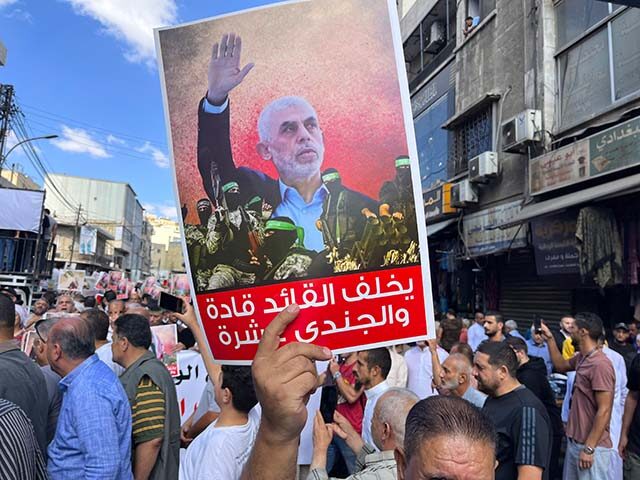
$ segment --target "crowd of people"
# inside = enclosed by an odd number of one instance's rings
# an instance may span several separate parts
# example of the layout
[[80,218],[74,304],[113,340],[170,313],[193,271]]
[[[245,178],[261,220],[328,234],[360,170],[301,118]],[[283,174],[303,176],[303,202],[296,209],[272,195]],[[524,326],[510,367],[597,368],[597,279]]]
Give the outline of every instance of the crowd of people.
[[[0,293],[0,478],[5,479],[288,479],[317,480],[333,478],[366,479],[640,479],[640,359],[636,347],[637,324],[616,324],[607,338],[601,319],[591,312],[564,317],[554,332],[542,321],[533,323],[529,332],[517,331],[497,312],[478,312],[470,325],[449,311],[439,321],[437,338],[407,346],[382,347],[334,356],[330,350],[313,344],[293,343],[280,347],[279,336],[300,311],[294,304],[278,315],[264,331],[252,367],[215,364],[192,306],[186,301],[183,313],[162,312],[151,298],[143,298],[134,291],[128,300],[84,298],[50,292],[35,302],[31,313],[21,306],[16,292],[9,288]],[[158,358],[152,326],[164,322],[177,322],[181,335],[177,349],[199,349],[209,378],[196,409],[182,424],[174,379]],[[37,334],[29,357],[21,350],[18,339],[31,329]]]

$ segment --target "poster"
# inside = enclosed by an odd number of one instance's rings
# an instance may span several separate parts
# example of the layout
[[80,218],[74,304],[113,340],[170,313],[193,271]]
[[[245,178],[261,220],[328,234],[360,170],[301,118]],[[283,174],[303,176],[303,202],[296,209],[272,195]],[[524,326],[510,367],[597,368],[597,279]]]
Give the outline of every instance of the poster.
[[177,296],[190,296],[190,288],[188,276],[185,274],[172,274],[170,282],[170,294]]
[[162,360],[169,372],[173,377],[177,376],[179,373],[177,357],[177,353],[172,352],[178,342],[177,337],[177,327],[174,323],[168,325],[162,325],[152,326],[151,329],[153,336],[153,340],[156,350],[157,357]]
[[116,292],[118,291],[118,287],[122,282],[124,278],[123,272],[119,271],[109,271],[108,276],[107,285],[107,289]]
[[563,274],[579,274],[579,256],[576,237],[576,227],[578,211],[570,210],[556,215],[534,219],[531,222],[532,237],[537,271],[538,275]]
[[174,377],[178,402],[180,411],[181,425],[194,413],[200,400],[208,379],[207,372],[201,355],[197,352],[190,350],[179,351],[177,355],[179,367],[178,375]]
[[95,255],[96,251],[97,239],[97,229],[90,226],[86,225],[81,227],[80,234],[79,253],[86,255]]
[[434,335],[426,233],[412,117],[396,5],[390,0],[318,0],[283,3],[155,31],[168,129],[171,142],[187,272],[198,304],[199,315],[216,360],[232,364],[250,364],[262,333],[270,320],[290,303],[300,304],[301,313],[284,334],[285,342],[298,341],[324,345],[337,352],[413,341]]
[[60,291],[80,291],[84,288],[85,278],[85,270],[62,270],[59,276],[57,289]]

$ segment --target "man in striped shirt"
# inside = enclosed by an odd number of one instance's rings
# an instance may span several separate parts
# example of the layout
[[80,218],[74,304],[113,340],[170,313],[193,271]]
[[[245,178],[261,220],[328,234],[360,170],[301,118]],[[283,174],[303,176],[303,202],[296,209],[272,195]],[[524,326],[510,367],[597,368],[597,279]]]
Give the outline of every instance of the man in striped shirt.
[[478,388],[488,396],[482,411],[492,420],[497,432],[497,459],[499,463],[496,472],[495,480],[537,480],[548,479],[552,440],[552,433],[549,416],[544,406],[538,398],[517,380],[516,375],[518,364],[517,355],[506,342],[483,342],[478,347],[474,360],[474,374],[478,382]]
[[136,314],[124,314],[115,321],[112,342],[113,360],[126,369],[120,378],[132,408],[133,468],[135,479],[177,480],[179,465],[180,430],[180,420],[177,397],[174,382],[166,368],[149,350],[152,340],[149,322],[144,316]]

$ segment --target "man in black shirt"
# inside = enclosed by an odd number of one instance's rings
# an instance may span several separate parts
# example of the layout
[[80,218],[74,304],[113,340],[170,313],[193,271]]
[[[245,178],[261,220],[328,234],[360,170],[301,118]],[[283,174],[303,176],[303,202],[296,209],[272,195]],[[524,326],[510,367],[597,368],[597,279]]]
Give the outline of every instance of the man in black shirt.
[[528,355],[528,345],[521,338],[511,337],[506,340],[516,354],[519,365],[516,375],[518,381],[533,393],[543,404],[549,416],[553,437],[553,441],[549,471],[549,478],[554,480],[562,478],[562,471],[559,464],[561,444],[564,436],[564,429],[561,416],[561,412],[556,402],[555,395],[549,384],[545,362],[542,358]]
[[636,355],[636,348],[630,341],[630,333],[628,325],[624,322],[620,322],[613,327],[613,338],[609,346],[613,350],[618,353],[623,357],[628,370],[632,361]]
[[640,355],[636,355],[631,364],[628,374],[628,394],[625,403],[622,425],[621,437],[619,445],[619,452],[624,460],[624,480],[632,480],[640,478],[640,407],[638,407],[638,402],[640,398]]
[[478,382],[478,389],[489,395],[482,410],[494,423],[497,433],[497,459],[499,463],[496,473],[496,480],[535,479],[549,479],[548,472],[551,452],[552,436],[549,417],[544,406],[537,397],[517,380],[518,359],[512,348],[505,342],[483,342],[479,346],[474,359],[474,375]]

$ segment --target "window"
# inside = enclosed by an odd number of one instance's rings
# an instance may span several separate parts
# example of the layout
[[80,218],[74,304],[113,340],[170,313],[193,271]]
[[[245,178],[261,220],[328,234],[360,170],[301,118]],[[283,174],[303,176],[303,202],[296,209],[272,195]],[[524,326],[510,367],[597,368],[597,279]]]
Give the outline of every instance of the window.
[[[556,58],[558,72],[560,115],[560,128],[568,128],[595,117],[602,113],[613,104],[633,94],[640,92],[640,52],[637,47],[640,42],[640,10],[633,8],[622,10],[617,6],[593,0],[586,1],[565,0],[557,5],[558,27],[558,37],[565,40]],[[585,32],[602,20],[607,20],[594,31]]]
[[449,132],[441,128],[450,116],[449,94],[446,94],[426,109],[415,121],[416,140],[418,150],[422,190],[427,190],[438,180],[445,181],[448,177],[447,167],[448,163]]
[[466,120],[455,129],[454,136],[453,147],[450,152],[451,158],[450,162],[454,167],[455,176],[468,170],[468,163],[470,159],[486,151],[491,151],[493,147],[492,106],[490,106]]
[[467,0],[467,16],[478,17],[480,21],[488,16],[495,8],[496,0]]

